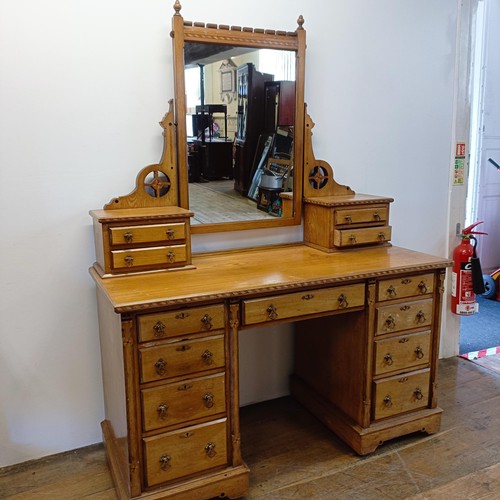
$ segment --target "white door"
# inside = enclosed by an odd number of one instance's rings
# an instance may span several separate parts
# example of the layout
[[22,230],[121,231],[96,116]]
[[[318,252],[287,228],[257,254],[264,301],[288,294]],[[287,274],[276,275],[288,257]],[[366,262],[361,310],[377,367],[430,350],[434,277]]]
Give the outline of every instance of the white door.
[[[476,229],[489,233],[488,236],[480,238],[478,246],[478,255],[481,261],[483,272],[489,272],[500,267],[500,169],[496,168],[495,163],[500,166],[500,34],[500,0],[485,0],[485,16],[482,58],[482,91],[479,95],[479,113],[477,123],[477,155],[476,174],[471,180],[475,184],[473,200],[469,219],[485,222]],[[475,143],[472,138],[471,144]]]

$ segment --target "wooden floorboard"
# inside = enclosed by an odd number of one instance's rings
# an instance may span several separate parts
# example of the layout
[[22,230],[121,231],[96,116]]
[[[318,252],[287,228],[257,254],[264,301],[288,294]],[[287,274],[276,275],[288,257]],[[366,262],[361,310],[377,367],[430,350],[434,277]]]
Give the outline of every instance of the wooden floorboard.
[[[249,499],[269,500],[313,498],[318,499],[455,499],[500,499],[500,373],[458,357],[439,361],[438,402],[444,410],[441,431],[433,435],[415,434],[387,442],[371,455],[359,457],[289,397],[242,408],[241,419],[243,457],[251,470]],[[0,499],[76,499],[115,500],[115,496],[102,445],[90,447],[0,470]]]

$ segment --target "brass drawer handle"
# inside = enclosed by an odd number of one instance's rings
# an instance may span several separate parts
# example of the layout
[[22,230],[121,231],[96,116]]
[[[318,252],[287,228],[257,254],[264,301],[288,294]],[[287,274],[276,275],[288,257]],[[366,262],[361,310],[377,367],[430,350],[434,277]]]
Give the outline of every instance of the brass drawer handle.
[[123,236],[127,244],[128,243],[132,243],[133,239],[133,233],[128,231],[129,232],[124,233]]
[[349,237],[350,244],[352,245],[356,244],[356,236],[353,234],[352,233]]
[[205,364],[209,365],[213,364],[213,355],[209,350],[205,350],[201,356]]
[[391,354],[389,353],[387,353],[384,357],[384,363],[390,366],[391,365],[393,364],[393,359]]
[[392,397],[390,395],[386,395],[383,400],[385,407],[388,408],[392,407],[393,403],[392,402]]
[[380,221],[381,219],[381,218],[378,212],[374,212],[373,217],[374,220],[376,221]]
[[278,316],[276,307],[272,304],[266,309],[266,311],[268,314],[268,319],[272,320],[277,319]]
[[417,387],[414,392],[415,397],[417,400],[421,400],[423,397],[423,393],[421,388]]
[[416,358],[418,359],[422,359],[424,357],[424,353],[422,348],[419,346],[417,346],[415,350]]
[[206,453],[208,457],[213,458],[216,454],[215,447],[216,447],[215,443],[211,442],[208,442],[204,448]]
[[339,308],[347,308],[349,304],[348,303],[346,295],[342,294],[340,294],[338,298]]
[[385,233],[383,232],[379,232],[378,234],[378,238],[380,241],[384,241],[386,240]]
[[165,332],[166,325],[164,324],[160,321],[158,321],[153,327],[155,337],[160,337],[164,336]]
[[397,296],[397,293],[395,287],[391,285],[387,290],[387,292],[388,296],[392,298]]
[[168,470],[171,466],[170,464],[171,458],[171,456],[167,454],[165,454],[161,456],[159,460],[160,466],[160,468],[164,471]]
[[390,315],[389,315],[385,321],[385,329],[388,330],[393,330],[395,327],[396,326],[394,317]]
[[165,420],[167,417],[167,411],[169,407],[168,406],[166,403],[161,403],[157,408],[158,416],[160,419]]
[[427,288],[426,284],[422,281],[418,284],[419,292],[421,294],[426,294],[427,292]]
[[202,398],[204,402],[206,408],[211,408],[213,407],[215,403],[214,400],[214,396],[212,393],[208,392]]
[[155,364],[154,366],[156,371],[158,375],[163,376],[166,372],[166,367],[167,363],[164,359],[160,358]]
[[207,314],[205,314],[201,319],[202,327],[204,330],[208,330],[212,329],[213,326],[212,322],[212,318]]
[[130,255],[126,255],[124,259],[125,264],[127,267],[131,267],[133,265],[134,257]]
[[314,298],[314,295],[312,294],[307,294],[303,296],[302,295],[302,300],[310,300]]
[[168,240],[174,239],[175,232],[174,229],[170,228],[166,230],[166,235]]
[[175,253],[173,252],[168,252],[166,256],[168,262],[170,263],[174,263],[175,261]]
[[346,215],[344,218],[346,223],[349,224],[353,223],[352,222],[352,216],[350,215]]
[[425,323],[426,321],[425,313],[421,310],[416,314],[417,323],[422,324],[420,323]]

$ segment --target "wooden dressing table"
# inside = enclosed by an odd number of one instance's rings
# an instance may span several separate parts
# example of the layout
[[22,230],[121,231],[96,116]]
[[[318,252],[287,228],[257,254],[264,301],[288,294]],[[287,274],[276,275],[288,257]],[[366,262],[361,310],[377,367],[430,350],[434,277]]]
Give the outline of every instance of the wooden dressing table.
[[[301,16],[295,33],[184,22],[176,0],[173,30],[177,113],[181,118],[175,121],[172,106],[161,122],[166,143],[160,163],[143,168],[137,176],[136,189],[127,196],[112,199],[102,210],[93,210],[96,262],[89,272],[96,283],[106,419],[101,424],[109,462],[119,499],[206,499],[218,496],[236,498],[248,494],[250,472],[241,453],[239,410],[239,355],[238,337],[241,330],[286,322],[295,324],[294,372],[289,383],[292,395],[360,455],[370,453],[386,440],[417,431],[432,433],[440,429],[441,411],[436,402],[437,363],[444,278],[448,260],[390,245],[389,205],[393,198],[360,195],[335,181],[331,165],[314,157],[311,138],[313,125],[303,103],[305,39]],[[184,45],[201,41],[216,44],[293,50],[297,53],[296,93],[293,150],[293,192],[283,197],[283,217],[270,221],[191,227],[187,191],[186,136],[183,118],[186,114],[182,59]],[[191,255],[191,232],[270,228],[301,223],[304,203],[304,243]]]

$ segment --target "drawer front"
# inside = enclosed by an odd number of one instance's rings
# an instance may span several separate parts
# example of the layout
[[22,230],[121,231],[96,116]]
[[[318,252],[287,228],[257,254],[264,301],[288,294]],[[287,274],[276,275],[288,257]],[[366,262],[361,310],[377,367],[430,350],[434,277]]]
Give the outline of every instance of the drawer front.
[[351,247],[359,245],[379,243],[387,242],[391,240],[391,226],[381,226],[377,227],[367,228],[334,230],[334,245],[338,247]]
[[145,225],[122,227],[110,227],[110,239],[111,245],[123,245],[147,243],[162,242],[185,239],[186,237],[186,224],[183,222],[175,223],[151,225]]
[[394,278],[380,281],[378,287],[377,300],[382,301],[421,295],[433,293],[434,289],[434,273],[429,273],[429,274],[399,278]]
[[432,322],[433,302],[431,298],[422,300],[377,307],[376,312],[377,319],[376,322],[376,333],[377,335],[390,333],[414,328],[430,326]]
[[366,223],[382,223],[388,220],[388,207],[371,207],[373,208],[355,209],[348,209],[336,210],[334,218],[335,225],[340,225]]
[[356,307],[363,306],[365,301],[365,288],[364,284],[351,285],[307,291],[259,299],[243,301],[243,323],[247,325],[325,312],[345,310]]
[[406,369],[412,369],[417,366],[429,363],[430,358],[431,336],[431,332],[427,331],[419,333],[395,337],[387,339],[379,340],[375,341],[375,365],[374,369],[375,375],[379,375],[401,370]]
[[144,383],[168,378],[225,367],[224,346],[224,335],[202,339],[186,340],[158,346],[139,348],[141,382]]
[[374,419],[376,420],[425,407],[429,405],[429,393],[430,369],[426,369],[406,375],[401,375],[383,379],[374,382]]
[[145,476],[147,485],[152,486],[217,467],[227,465],[227,445],[226,420],[222,419],[211,423],[194,426],[148,438],[143,439],[145,463]]
[[138,319],[139,341],[147,341],[173,337],[179,335],[210,331],[224,328],[224,307],[222,303],[217,305],[200,307],[147,315],[141,315]]
[[154,388],[141,390],[141,397],[143,420],[143,430],[148,431],[205,417],[211,417],[226,410],[225,387],[225,377],[223,373],[212,376],[187,380],[176,383]]
[[117,250],[111,251],[112,265],[113,269],[131,269],[156,265],[161,265],[167,267],[185,263],[187,258],[186,245],[173,245],[171,246],[145,248],[122,250]]

